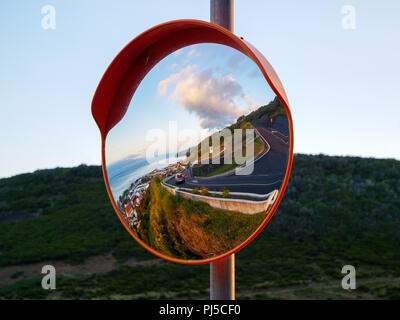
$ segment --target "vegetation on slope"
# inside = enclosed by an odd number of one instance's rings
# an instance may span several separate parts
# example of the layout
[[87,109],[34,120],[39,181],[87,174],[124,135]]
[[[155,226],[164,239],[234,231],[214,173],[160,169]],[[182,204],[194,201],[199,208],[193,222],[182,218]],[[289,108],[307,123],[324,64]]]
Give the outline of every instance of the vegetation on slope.
[[252,112],[247,115],[242,116],[237,119],[237,122],[229,127],[231,131],[242,127],[243,123],[251,123],[255,121],[272,119],[279,115],[286,115],[286,111],[280,101],[276,96],[275,99],[268,104],[260,107],[256,110]]
[[[192,163],[197,162],[193,171],[196,176],[203,176],[208,177],[227,172],[238,165],[233,160],[235,159],[234,152],[235,151],[233,137],[234,130],[241,130],[242,138],[242,144],[241,146],[242,156],[255,157],[264,151],[265,146],[261,139],[257,138],[253,140],[254,154],[247,155],[246,150],[247,146],[246,135],[246,129],[253,129],[252,122],[254,121],[274,119],[278,115],[286,115],[286,112],[283,106],[277,97],[268,104],[260,107],[256,110],[247,115],[243,115],[237,119],[236,123],[226,128],[232,133],[231,140],[227,141],[222,137],[220,137],[219,146],[220,146],[219,150],[213,150],[213,153],[209,153],[209,149],[202,150],[202,144],[206,143],[206,145],[212,147],[213,145],[213,136],[220,135],[221,131],[217,132],[206,138],[197,145],[197,149],[189,149],[186,154],[187,158],[186,161]],[[224,164],[224,151],[231,149],[231,155],[233,163]],[[215,158],[217,154],[220,159],[220,164],[211,164],[213,158]],[[209,164],[199,164],[207,159],[211,163]]]
[[[291,179],[279,209],[263,232],[248,246],[236,254],[236,289],[238,298],[265,299],[277,298],[352,299],[400,299],[400,162],[393,160],[366,159],[353,157],[338,157],[295,155]],[[60,259],[77,262],[82,261],[86,257],[111,252],[121,260],[133,257],[139,260],[156,259],[136,243],[123,228],[109,203],[101,176],[101,168],[82,166],[78,168],[47,170],[0,180],[0,214],[24,210],[28,213],[39,212],[39,217],[32,220],[19,222],[4,222],[0,224],[0,265],[23,264],[51,259]],[[40,269],[37,278],[18,279],[14,284],[0,286],[0,298],[48,298],[55,294],[60,298],[68,299],[73,298],[207,298],[209,283],[209,269],[208,265],[190,266],[163,263],[158,265],[141,265],[121,268],[104,274],[80,275],[57,274],[57,290],[53,293],[40,288]],[[341,268],[346,264],[355,265],[357,272],[357,290],[347,291],[341,289]]]
[[41,170],[31,174],[25,174],[5,179],[0,179],[0,217],[4,214],[11,214],[22,210],[30,213],[34,212],[39,214],[38,218],[22,222],[6,222],[0,223],[0,266],[38,262],[48,259],[61,259],[75,263],[79,263],[89,256],[112,251],[117,258],[122,259],[133,255],[139,259],[145,259],[151,256],[137,246],[132,246],[132,240],[130,236],[124,229],[114,213],[107,195],[100,167],[83,165],[76,168],[68,169]]
[[161,186],[159,177],[155,177],[151,183],[139,209],[139,221],[144,221],[138,225],[137,232],[142,240],[158,251],[177,258],[188,259],[208,258],[228,251],[236,247],[250,236],[262,222],[265,217],[265,213],[250,215],[213,208],[207,204],[199,201],[188,200],[178,196],[174,196]]

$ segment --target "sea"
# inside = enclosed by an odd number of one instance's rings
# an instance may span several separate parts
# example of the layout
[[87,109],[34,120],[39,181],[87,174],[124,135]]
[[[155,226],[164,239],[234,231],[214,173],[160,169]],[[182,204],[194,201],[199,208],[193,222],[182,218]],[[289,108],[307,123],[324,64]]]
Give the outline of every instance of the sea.
[[128,158],[113,163],[107,166],[107,172],[111,190],[115,201],[117,201],[126,189],[139,178],[149,173],[155,169],[163,169],[169,165],[185,159],[185,156],[179,157],[170,155],[169,157],[162,156],[154,158],[149,161],[144,158]]

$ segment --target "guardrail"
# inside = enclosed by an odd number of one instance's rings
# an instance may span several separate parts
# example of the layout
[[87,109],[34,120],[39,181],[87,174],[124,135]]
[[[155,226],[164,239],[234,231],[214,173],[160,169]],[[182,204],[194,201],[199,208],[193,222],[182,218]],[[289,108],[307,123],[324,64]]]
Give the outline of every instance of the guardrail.
[[[217,208],[232,211],[236,211],[247,214],[253,214],[265,211],[274,203],[280,190],[275,190],[265,195],[261,195],[248,193],[237,192],[229,193],[232,195],[248,196],[257,197],[263,198],[265,200],[252,200],[231,198],[215,197],[198,194],[191,193],[192,189],[185,188],[181,188],[174,186],[169,185],[166,180],[170,179],[174,176],[170,176],[162,180],[161,184],[170,192],[175,195],[179,195],[186,199],[190,199],[196,201],[201,201],[207,203],[211,206]],[[222,195],[223,192],[213,191],[213,193]]]
[[[230,195],[245,196],[267,200],[276,190],[274,190],[267,194],[257,194],[253,193],[237,192],[229,192]],[[174,190],[174,192],[178,190],[182,192],[186,191],[190,193],[192,193],[193,189],[187,188],[183,188],[171,185],[165,181],[174,177],[174,175],[171,176],[167,177],[161,181],[162,185],[167,188],[171,190]],[[220,191],[210,191],[214,194],[218,194],[222,195],[224,193]],[[236,200],[238,199],[232,198],[225,198],[223,199],[229,199]],[[239,199],[241,201],[246,199]],[[253,201],[251,200],[246,200],[249,201]],[[256,201],[254,202],[258,202],[260,201]]]
[[179,189],[178,187],[167,184],[166,181],[168,179],[170,179],[174,177],[174,175],[172,176],[167,177],[161,181],[161,185],[167,189],[168,190],[175,195],[176,194],[176,190]]

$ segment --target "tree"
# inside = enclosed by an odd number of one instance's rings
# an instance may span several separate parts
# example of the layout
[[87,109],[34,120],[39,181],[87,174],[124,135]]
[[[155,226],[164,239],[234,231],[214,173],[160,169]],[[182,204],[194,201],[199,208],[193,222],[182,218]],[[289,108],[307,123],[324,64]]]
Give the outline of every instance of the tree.
[[201,187],[200,192],[201,195],[208,195],[208,189],[205,187]]
[[230,194],[230,191],[228,189],[224,189],[222,195],[223,198],[228,198]]

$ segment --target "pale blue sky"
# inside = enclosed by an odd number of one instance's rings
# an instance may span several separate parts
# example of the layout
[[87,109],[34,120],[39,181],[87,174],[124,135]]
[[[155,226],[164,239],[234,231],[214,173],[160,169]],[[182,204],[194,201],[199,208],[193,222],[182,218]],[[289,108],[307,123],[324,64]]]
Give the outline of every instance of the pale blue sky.
[[[209,20],[209,0],[154,1],[118,0],[112,1],[10,0],[0,2],[0,177],[46,168],[77,165],[81,163],[100,164],[100,137],[90,111],[91,100],[100,78],[116,54],[131,40],[146,29],[165,21],[184,18]],[[261,51],[275,68],[286,89],[293,114],[296,152],[400,158],[400,107],[399,73],[400,2],[396,0],[304,1],[291,0],[271,1],[265,0],[253,1],[235,0],[235,33],[249,41]],[[57,30],[43,30],[41,26],[41,8],[48,3],[56,8]],[[345,30],[341,27],[342,5],[353,5],[356,10],[356,30]]]
[[[226,46],[214,44],[198,44],[183,48],[171,54],[160,62],[144,79],[137,90],[125,116],[108,134],[106,146],[108,164],[133,155],[145,156],[145,151],[149,144],[155,143],[147,137],[149,130],[160,129],[165,133],[165,145],[170,146],[174,135],[179,146],[165,151],[172,153],[186,149],[198,143],[217,129],[222,129],[235,122],[240,115],[247,114],[261,106],[267,104],[275,98],[275,94],[269,86],[257,65],[245,55],[236,50]],[[176,122],[177,134],[169,134],[170,121]],[[190,139],[182,137],[184,130],[189,130],[193,132]],[[213,99],[219,99],[213,106]],[[203,125],[200,119],[204,119]]]

